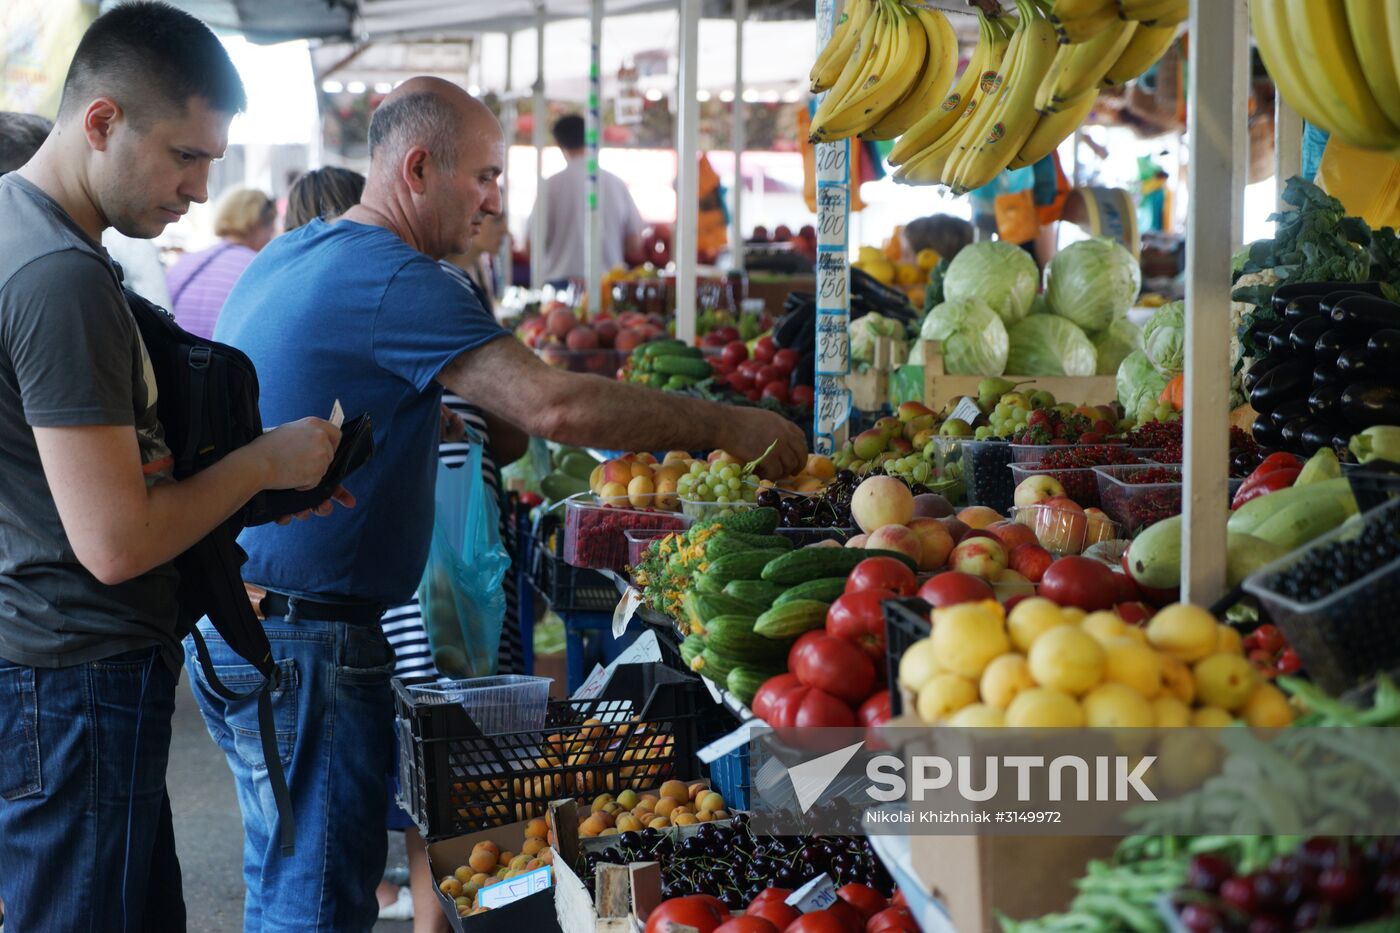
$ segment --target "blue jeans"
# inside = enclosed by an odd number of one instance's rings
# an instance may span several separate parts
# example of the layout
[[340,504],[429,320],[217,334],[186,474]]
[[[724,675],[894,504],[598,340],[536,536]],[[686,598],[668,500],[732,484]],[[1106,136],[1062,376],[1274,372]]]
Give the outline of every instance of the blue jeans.
[[49,931],[184,931],[185,914],[165,779],[177,678],[152,647],[66,668],[32,668],[0,659],[0,869],[0,897],[4,902],[6,928],[25,933]]
[[[393,767],[392,650],[379,627],[299,619],[294,606],[288,617],[267,619],[263,624],[281,675],[281,687],[271,696],[278,746],[289,789],[295,822],[295,853],[284,857],[279,846],[279,819],[263,757],[255,698],[231,703],[210,689],[189,638],[184,645],[192,689],[214,742],[224,751],[235,778],[244,827],[245,933],[324,930],[345,933],[371,930],[379,914],[375,890],[387,860],[387,839],[382,818],[389,774]],[[228,647],[206,619],[199,624],[220,682],[232,690],[244,693],[262,680],[256,670]]]

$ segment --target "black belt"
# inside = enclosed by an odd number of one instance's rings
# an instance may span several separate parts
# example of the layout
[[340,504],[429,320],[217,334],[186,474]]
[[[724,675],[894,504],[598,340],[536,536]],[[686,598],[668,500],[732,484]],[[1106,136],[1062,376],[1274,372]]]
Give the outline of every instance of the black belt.
[[377,626],[384,612],[384,606],[362,602],[324,602],[302,597],[292,596],[269,590],[261,598],[259,607],[263,618],[285,616],[290,614],[293,600],[295,601],[297,617],[314,621],[333,621],[356,625]]

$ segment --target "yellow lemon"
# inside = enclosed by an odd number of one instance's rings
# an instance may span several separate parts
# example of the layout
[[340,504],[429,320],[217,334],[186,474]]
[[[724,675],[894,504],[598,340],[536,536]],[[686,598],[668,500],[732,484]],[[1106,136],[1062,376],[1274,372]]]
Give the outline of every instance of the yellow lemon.
[[1056,689],[1040,687],[1025,691],[1017,695],[1005,713],[1006,726],[1016,728],[1071,728],[1084,726],[1084,713],[1079,703],[1071,696]]
[[1019,692],[1034,688],[1036,684],[1025,656],[1018,653],[1007,653],[996,658],[989,663],[983,673],[980,683],[980,691],[983,702],[996,709],[1004,711]]
[[989,662],[1010,649],[1001,606],[994,601],[988,600],[974,603],[965,603],[934,611],[932,621],[932,636],[936,659],[941,668],[971,680],[978,679]]
[[1032,645],[1029,657],[1030,671],[1038,684],[1076,695],[1085,694],[1102,681],[1105,667],[1105,652],[1099,643],[1076,627],[1062,626],[1047,631]]
[[1156,648],[1189,664],[1201,660],[1215,651],[1219,638],[1216,619],[1206,610],[1189,604],[1179,603],[1165,607],[1152,617],[1147,626],[1147,636],[1150,643]]

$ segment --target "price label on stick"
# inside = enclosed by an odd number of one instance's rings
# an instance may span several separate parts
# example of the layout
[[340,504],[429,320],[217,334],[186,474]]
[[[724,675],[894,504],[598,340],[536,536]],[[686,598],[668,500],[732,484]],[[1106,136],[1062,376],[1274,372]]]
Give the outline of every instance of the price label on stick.
[[502,907],[533,894],[548,890],[552,885],[551,869],[548,865],[503,881],[497,882],[481,889],[477,897],[477,905],[494,909]]

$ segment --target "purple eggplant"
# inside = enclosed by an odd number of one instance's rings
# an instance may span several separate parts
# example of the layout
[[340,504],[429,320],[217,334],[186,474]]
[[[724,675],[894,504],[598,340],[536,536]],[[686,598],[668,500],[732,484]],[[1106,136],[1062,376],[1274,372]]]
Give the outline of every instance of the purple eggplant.
[[1400,425],[1400,387],[1376,383],[1352,383],[1345,388],[1342,398],[1342,410],[1347,419],[1355,428],[1362,430],[1377,425]]
[[[1348,295],[1332,305],[1330,311],[1331,320],[1336,324],[1358,332],[1370,333],[1382,329],[1400,327],[1400,305],[1370,295]],[[1326,301],[1323,306],[1326,310]]]
[[1250,394],[1250,403],[1257,412],[1269,413],[1289,398],[1307,395],[1311,370],[1307,364],[1301,362],[1289,361],[1276,366],[1262,377]]
[[1300,356],[1313,357],[1318,339],[1330,326],[1330,320],[1319,315],[1312,315],[1294,324],[1289,337],[1289,344],[1294,354]]
[[1366,344],[1366,356],[1367,362],[1388,371],[1393,372],[1400,368],[1400,329],[1383,329],[1372,333]]
[[1341,384],[1330,382],[1322,386],[1315,388],[1308,397],[1307,402],[1310,412],[1315,418],[1325,421],[1333,421],[1342,416],[1342,399],[1344,388]]

